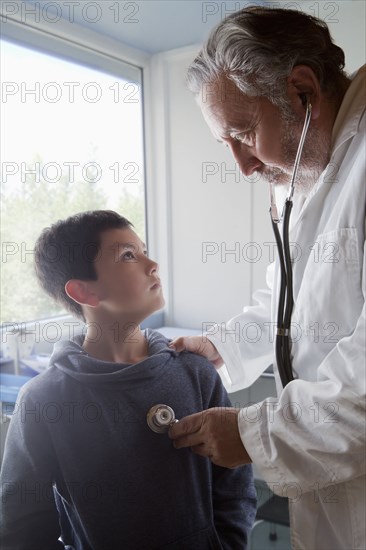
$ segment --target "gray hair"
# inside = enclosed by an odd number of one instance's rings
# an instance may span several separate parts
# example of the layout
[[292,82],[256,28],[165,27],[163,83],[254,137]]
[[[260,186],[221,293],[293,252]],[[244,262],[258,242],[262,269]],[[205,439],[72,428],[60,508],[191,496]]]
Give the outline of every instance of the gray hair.
[[206,43],[188,70],[187,77],[188,88],[197,96],[205,85],[217,83],[222,75],[234,82],[240,91],[251,97],[263,96],[282,109],[286,109],[287,102],[286,89],[287,78],[295,66],[301,64],[309,66],[318,77],[322,91],[336,96],[340,81],[346,76],[343,71],[345,60],[343,50],[333,43],[327,26],[323,21],[295,10],[277,9],[253,6],[230,15],[213,30]]

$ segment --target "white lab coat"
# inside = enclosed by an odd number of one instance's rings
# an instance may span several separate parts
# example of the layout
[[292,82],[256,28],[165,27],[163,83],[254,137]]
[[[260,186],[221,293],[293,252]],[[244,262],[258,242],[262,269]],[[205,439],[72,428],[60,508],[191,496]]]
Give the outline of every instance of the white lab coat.
[[[208,336],[223,357],[226,366],[220,369],[224,383],[230,392],[249,386],[273,362],[279,399],[270,398],[241,410],[239,417],[239,430],[244,445],[260,473],[276,494],[289,497],[292,548],[309,550],[366,549],[365,520],[365,448],[366,434],[365,413],[366,351],[365,304],[365,226],[366,192],[365,159],[365,66],[353,79],[344,99],[334,125],[332,155],[330,162],[308,198],[295,200],[290,235],[294,257],[293,269],[295,305],[292,320],[292,351],[295,380],[282,389],[275,362],[273,344],[279,282],[278,264],[269,270],[267,276],[269,289],[255,293],[258,305],[246,308],[242,313],[228,322],[226,328]],[[250,332],[248,323],[255,323],[256,329]]]

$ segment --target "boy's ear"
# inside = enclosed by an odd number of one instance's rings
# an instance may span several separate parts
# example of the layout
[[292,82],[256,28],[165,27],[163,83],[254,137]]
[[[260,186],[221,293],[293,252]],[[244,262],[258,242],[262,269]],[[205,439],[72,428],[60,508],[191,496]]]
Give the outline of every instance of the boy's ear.
[[91,307],[96,307],[99,303],[99,298],[93,290],[89,282],[73,279],[68,281],[65,285],[65,291],[68,296],[77,303],[81,305],[87,305]]

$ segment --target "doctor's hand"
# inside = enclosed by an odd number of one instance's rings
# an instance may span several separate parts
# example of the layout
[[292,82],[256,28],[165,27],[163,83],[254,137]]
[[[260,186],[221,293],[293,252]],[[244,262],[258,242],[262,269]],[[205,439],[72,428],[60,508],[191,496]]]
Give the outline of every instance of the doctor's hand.
[[234,468],[240,465],[247,464],[251,462],[250,458],[244,447],[239,433],[238,424],[238,416],[240,409],[220,407],[205,410],[205,411],[188,416],[171,426],[169,433],[170,438],[174,440],[174,447],[178,449],[190,446],[192,451],[199,455],[210,458],[213,463],[217,465],[229,468]]
[[223,359],[218,352],[215,346],[208,340],[207,336],[185,336],[174,339],[168,346],[172,348],[177,352],[186,351],[192,352],[201,355],[205,357],[214,365],[216,369],[220,368],[224,363]]

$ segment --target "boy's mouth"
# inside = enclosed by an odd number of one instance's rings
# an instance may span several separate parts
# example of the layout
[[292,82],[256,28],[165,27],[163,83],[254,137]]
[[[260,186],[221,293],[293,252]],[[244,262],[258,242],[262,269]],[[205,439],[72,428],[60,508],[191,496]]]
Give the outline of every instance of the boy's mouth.
[[150,288],[151,290],[155,290],[156,289],[161,288],[161,284],[160,281],[157,281],[157,282],[153,284]]

